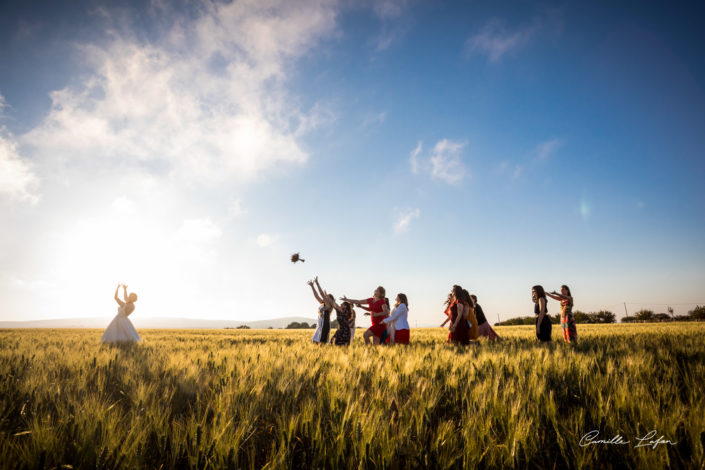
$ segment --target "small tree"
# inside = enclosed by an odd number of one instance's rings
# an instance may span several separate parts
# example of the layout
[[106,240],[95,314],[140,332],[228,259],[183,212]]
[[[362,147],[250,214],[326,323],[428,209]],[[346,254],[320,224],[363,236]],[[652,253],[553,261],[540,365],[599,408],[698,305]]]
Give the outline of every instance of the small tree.
[[700,321],[705,320],[705,306],[696,306],[694,309],[688,312],[688,316],[692,318],[691,319]]
[[654,321],[656,318],[655,313],[651,310],[646,309],[642,309],[634,314],[635,321],[645,322]]
[[251,328],[247,325],[241,325],[236,328],[237,329],[249,329]]
[[598,323],[614,323],[616,322],[616,318],[615,314],[609,311],[603,310],[601,310],[595,314],[596,319]]
[[592,319],[590,314],[583,312],[579,310],[577,310],[573,312],[573,317],[575,322],[578,323],[594,323],[594,319],[593,318]]

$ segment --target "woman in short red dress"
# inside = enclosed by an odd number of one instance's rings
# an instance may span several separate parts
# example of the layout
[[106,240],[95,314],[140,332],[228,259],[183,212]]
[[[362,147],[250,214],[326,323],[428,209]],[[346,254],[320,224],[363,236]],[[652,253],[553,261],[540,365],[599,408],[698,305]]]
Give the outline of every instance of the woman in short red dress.
[[[387,329],[387,325],[382,321],[391,314],[385,297],[386,291],[381,285],[374,292],[373,297],[363,300],[354,300],[343,297],[342,300],[358,306],[368,311],[371,318],[372,325],[363,335],[366,344],[370,344],[370,338],[375,345],[380,344],[380,340]],[[366,308],[363,304],[367,304]]]
[[469,338],[469,330],[467,321],[465,321],[467,317],[466,312],[466,306],[463,301],[464,299],[463,289],[458,285],[454,285],[451,293],[452,295],[449,310],[450,313],[449,318],[450,322],[449,331],[449,342],[453,343],[466,345],[470,343]]

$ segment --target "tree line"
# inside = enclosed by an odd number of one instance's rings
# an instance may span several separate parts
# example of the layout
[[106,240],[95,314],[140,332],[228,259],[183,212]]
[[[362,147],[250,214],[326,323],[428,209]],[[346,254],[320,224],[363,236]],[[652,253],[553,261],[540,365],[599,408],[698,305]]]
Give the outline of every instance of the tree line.
[[[656,313],[652,310],[644,309],[639,311],[632,315],[622,318],[620,321],[624,323],[645,322],[682,321],[705,321],[705,306],[697,306],[685,315],[674,315],[672,313]],[[587,324],[612,323],[616,323],[616,316],[613,312],[606,310],[595,312],[586,313],[579,310],[574,310],[573,316],[576,323]],[[517,317],[495,323],[495,326],[526,325],[531,325],[535,324],[535,316],[526,316],[524,317]],[[553,315],[549,315],[552,324],[560,324],[560,313]]]

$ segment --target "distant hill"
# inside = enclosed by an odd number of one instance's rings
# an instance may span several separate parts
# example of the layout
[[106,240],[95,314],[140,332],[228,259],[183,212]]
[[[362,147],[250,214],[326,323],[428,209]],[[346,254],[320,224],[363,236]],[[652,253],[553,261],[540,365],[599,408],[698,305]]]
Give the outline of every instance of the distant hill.
[[[284,328],[291,322],[315,322],[315,319],[303,317],[288,317],[265,320],[249,321],[235,321],[164,317],[141,318],[136,316],[130,318],[137,329],[212,329],[235,328],[242,325],[246,325],[253,329]],[[96,328],[105,329],[112,319],[107,317],[89,317],[87,318],[72,318],[25,321],[0,321],[0,329],[15,328]]]

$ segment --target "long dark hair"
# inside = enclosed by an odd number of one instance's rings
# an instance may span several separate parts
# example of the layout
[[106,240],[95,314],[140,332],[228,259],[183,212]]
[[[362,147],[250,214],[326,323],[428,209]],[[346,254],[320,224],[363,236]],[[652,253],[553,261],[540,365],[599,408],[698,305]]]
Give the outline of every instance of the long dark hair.
[[541,285],[536,285],[532,287],[532,290],[535,291],[536,295],[536,300],[534,301],[538,301],[538,299],[543,298],[545,299],[546,297],[544,289]]
[[454,285],[451,292],[457,301],[458,301],[462,302],[464,298],[463,290],[461,286],[457,285]]
[[570,289],[567,285],[563,285],[561,286],[562,290],[563,288],[567,290],[568,294],[568,296],[569,296],[573,297],[572,296]]
[[468,303],[468,304],[474,308],[475,304],[475,303],[472,298],[468,291],[465,289],[463,289],[463,293],[464,297],[463,301]]
[[341,304],[341,310],[349,315],[354,315],[354,310],[353,312],[352,306],[349,302],[345,301]]
[[408,300],[406,295],[402,293],[400,293],[396,296],[400,299],[401,303],[405,304],[408,310],[409,305],[408,304]]

